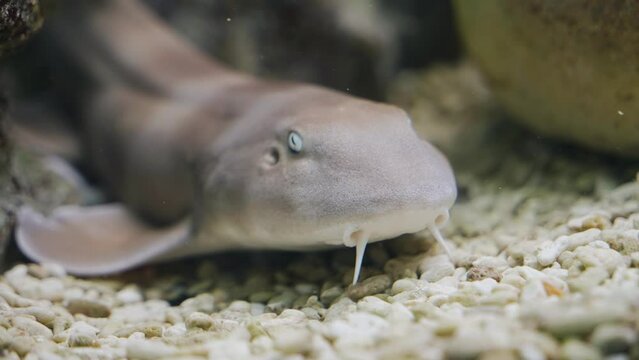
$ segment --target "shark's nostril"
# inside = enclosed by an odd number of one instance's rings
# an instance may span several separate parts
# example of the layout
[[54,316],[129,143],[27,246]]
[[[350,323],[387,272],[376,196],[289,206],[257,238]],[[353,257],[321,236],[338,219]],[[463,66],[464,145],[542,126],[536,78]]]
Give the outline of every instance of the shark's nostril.
[[350,241],[351,239],[352,243],[357,244],[365,235],[364,231],[362,230],[357,230],[353,232],[352,232],[350,236]]
[[445,211],[438,215],[437,215],[434,221],[436,226],[440,227],[444,225],[447,221],[449,219],[449,215],[448,211]]

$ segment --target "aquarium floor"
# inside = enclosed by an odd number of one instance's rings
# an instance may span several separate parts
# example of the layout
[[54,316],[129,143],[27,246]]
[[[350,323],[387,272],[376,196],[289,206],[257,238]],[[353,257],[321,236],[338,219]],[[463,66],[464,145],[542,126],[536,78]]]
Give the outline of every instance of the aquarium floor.
[[17,264],[0,277],[0,357],[38,359],[162,359],[293,359],[306,358],[329,359],[440,359],[444,358],[525,359],[563,358],[584,359],[639,357],[639,183],[636,178],[637,163],[600,155],[542,138],[505,121],[469,64],[400,76],[393,87],[392,100],[410,111],[419,132],[439,145],[449,156],[457,174],[460,193],[445,234],[455,249],[452,263],[427,233],[370,245],[360,283],[350,287],[354,257],[352,248],[318,253],[233,253],[147,267],[114,278],[84,279],[69,276],[54,265]]

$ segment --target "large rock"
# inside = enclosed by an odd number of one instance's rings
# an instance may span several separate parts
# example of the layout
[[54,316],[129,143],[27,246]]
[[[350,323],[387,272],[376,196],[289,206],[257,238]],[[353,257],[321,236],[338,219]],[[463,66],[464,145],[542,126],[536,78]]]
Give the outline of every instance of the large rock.
[[[48,210],[63,203],[78,201],[78,195],[70,183],[49,169],[40,157],[15,148],[10,138],[9,125],[6,118],[7,102],[0,91],[0,265],[3,264],[5,250],[13,228],[17,209],[23,204],[28,204],[42,210]],[[0,58],[10,50],[23,43],[40,28],[43,20],[37,0],[11,0],[0,3]]]
[[451,6],[448,0],[322,0],[220,1],[198,0],[186,2],[159,0],[145,0],[178,31],[207,51],[232,66],[251,73],[284,79],[312,82],[367,97],[382,98],[393,75],[402,67],[419,67],[438,61],[454,58],[457,54],[457,40],[454,33]]
[[632,0],[610,1],[588,0],[563,1],[547,0],[526,0],[518,1],[496,0],[477,1],[471,0],[456,0],[454,3],[459,27],[469,53],[482,69],[499,101],[512,114],[513,118],[542,133],[576,141],[591,147],[610,152],[639,157],[639,2]]
[[0,2],[0,56],[7,50],[12,48],[28,39],[31,35],[41,27],[43,21],[38,0],[8,0]]

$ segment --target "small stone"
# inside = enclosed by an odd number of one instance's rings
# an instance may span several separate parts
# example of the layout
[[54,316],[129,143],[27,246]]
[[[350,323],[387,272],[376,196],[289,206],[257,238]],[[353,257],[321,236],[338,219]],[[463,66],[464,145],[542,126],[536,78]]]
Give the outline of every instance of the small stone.
[[108,306],[99,301],[85,298],[76,298],[68,301],[66,307],[68,311],[72,314],[82,314],[90,317],[99,318],[106,317],[110,316],[111,312]]
[[50,309],[46,307],[42,306],[30,306],[25,308],[18,308],[13,311],[18,314],[23,314],[32,316],[40,323],[50,328],[56,318],[56,314]]
[[629,229],[631,230],[626,230],[620,233],[611,231],[612,232],[604,232],[604,239],[609,245],[610,243],[611,248],[625,255],[627,255],[635,252],[639,252],[639,229]]
[[145,323],[138,323],[123,327],[119,327],[113,334],[114,336],[119,337],[128,337],[135,333],[142,333],[145,338],[159,337],[162,336],[163,328],[162,324],[154,322],[149,322]]
[[343,294],[343,289],[339,286],[333,286],[321,292],[320,296],[320,300],[322,303],[327,305],[330,304]]
[[386,315],[387,320],[394,324],[402,323],[407,322],[414,320],[414,315],[407,307],[400,303],[393,303],[390,307],[387,316]]
[[214,318],[213,321],[211,328],[208,330],[212,331],[229,333],[236,329],[240,326],[239,322],[235,320],[224,319]]
[[315,308],[305,307],[300,310],[305,314],[305,315],[307,319],[312,320],[322,320],[323,316],[322,312]]
[[249,296],[249,301],[252,302],[261,303],[265,303],[274,296],[273,292],[269,291],[260,291],[255,293],[254,293]]
[[446,276],[449,276],[453,274],[455,270],[455,266],[451,262],[447,255],[438,255],[433,257],[425,258],[419,265],[419,269],[421,273],[420,279],[425,280],[431,282],[435,282]]
[[626,261],[622,255],[615,250],[603,248],[596,248],[588,246],[582,246],[574,250],[578,260],[581,261],[584,266],[589,267],[596,267],[605,269],[610,275],[619,268],[627,266]]
[[560,236],[553,241],[546,241],[541,244],[537,251],[537,261],[543,266],[548,266],[552,264],[563,251],[572,250],[580,246],[582,246],[594,241],[601,239],[601,230],[594,228],[592,228],[585,231],[569,235]]
[[467,281],[479,281],[488,278],[490,278],[496,281],[501,281],[502,275],[495,268],[491,267],[484,266],[478,265],[479,266],[474,266],[470,268],[466,274]]
[[15,352],[22,357],[26,355],[34,348],[36,344],[35,340],[31,337],[26,335],[14,335],[16,336],[11,336],[7,343],[7,347],[11,349]]
[[179,306],[185,311],[183,312],[187,314],[194,311],[206,313],[211,313],[215,311],[215,299],[213,295],[205,293],[185,300]]
[[36,305],[34,301],[21,296],[15,293],[14,290],[5,284],[0,283],[0,297],[8,304],[12,307],[26,307]]
[[562,346],[560,351],[561,355],[561,359],[568,360],[598,360],[602,359],[602,357],[595,347],[581,341],[577,339],[571,338],[566,341]]
[[125,287],[116,293],[116,299],[121,303],[126,304],[135,303],[143,301],[143,297],[141,292],[137,286],[133,285],[130,285]]
[[505,270],[509,267],[508,261],[501,257],[493,256],[481,256],[472,262],[472,267],[489,267],[501,272]]
[[97,338],[98,329],[90,325],[83,321],[79,321],[74,323],[68,331],[69,334],[67,342],[68,346],[73,347],[78,347],[93,346]]
[[547,297],[546,291],[542,281],[538,279],[534,279],[527,282],[527,283],[522,290],[521,294],[521,298],[522,302],[533,302],[538,301]]
[[405,278],[417,278],[417,269],[419,265],[420,261],[414,257],[399,257],[397,258],[392,258],[385,263],[384,268],[384,272],[392,277],[393,281],[394,280]]
[[613,324],[603,324],[598,326],[595,329],[591,337],[591,342],[604,354],[608,354],[627,353],[632,345],[637,343],[638,337],[636,331],[629,327]]
[[290,291],[286,291],[281,294],[274,297],[269,300],[266,306],[267,310],[272,312],[279,313],[288,308],[291,307],[297,296],[296,292]]
[[11,319],[11,323],[14,328],[21,330],[27,333],[31,336],[36,337],[41,337],[46,339],[50,339],[53,335],[53,332],[49,328],[33,319],[29,317],[23,316],[17,316]]
[[371,295],[377,294],[383,292],[390,287],[392,283],[391,278],[387,275],[378,275],[369,278],[357,284],[350,286],[347,290],[347,295],[352,299],[356,301],[366,296]]
[[516,352],[512,350],[504,349],[493,349],[495,350],[490,350],[482,352],[478,359],[479,360],[516,360],[520,358]]
[[199,328],[204,330],[208,330],[213,324],[213,319],[209,315],[199,312],[193,312],[187,316],[185,323],[188,329]]
[[630,310],[627,304],[610,299],[603,299],[596,302],[575,306],[568,303],[550,303],[543,306],[533,303],[528,310],[533,312],[535,318],[540,322],[541,327],[558,337],[566,337],[587,334],[600,324],[605,323],[626,320],[630,314]]
[[62,278],[66,276],[67,274],[65,270],[61,265],[54,263],[43,263],[42,262],[41,267],[45,272],[48,276],[53,277]]
[[358,310],[363,311],[377,315],[382,317],[386,317],[390,313],[391,309],[391,304],[374,296],[366,296],[357,303]]
[[273,340],[274,347],[286,354],[300,354],[309,350],[311,343],[311,334],[309,330],[305,328],[280,327],[276,329],[269,330],[269,334]]
[[392,295],[396,295],[405,292],[415,290],[417,287],[417,279],[399,279],[394,282],[391,289],[391,293]]
[[464,287],[470,288],[476,293],[484,295],[490,294],[498,285],[498,284],[494,279],[490,278],[485,278],[485,279],[477,281],[464,283]]
[[356,312],[357,308],[356,304],[349,298],[343,297],[330,306],[326,313],[325,318],[325,322],[326,322],[342,318],[344,316],[347,314]]
[[173,356],[177,352],[176,348],[159,341],[136,339],[131,339],[127,341],[126,350],[126,354],[127,358],[143,360],[154,360]]
[[183,323],[179,323],[169,327],[163,332],[162,336],[165,337],[180,337],[185,335],[187,331],[186,325]]
[[592,267],[587,269],[577,276],[573,278],[568,279],[567,283],[571,290],[577,292],[582,292],[592,288],[599,285],[604,281],[609,278],[609,274],[604,268],[600,267]]
[[602,230],[610,227],[611,225],[610,219],[611,217],[610,213],[601,211],[597,211],[577,218],[570,219],[567,224],[569,229],[574,230],[572,231],[582,232],[589,229],[596,228]]

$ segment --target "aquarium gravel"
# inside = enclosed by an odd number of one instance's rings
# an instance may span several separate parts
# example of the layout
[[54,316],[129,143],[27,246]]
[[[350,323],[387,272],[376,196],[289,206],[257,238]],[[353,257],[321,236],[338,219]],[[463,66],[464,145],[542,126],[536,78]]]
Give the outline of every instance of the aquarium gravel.
[[85,279],[69,276],[59,266],[18,263],[0,277],[0,347],[3,359],[301,359],[443,359],[518,359],[586,359],[639,357],[639,186],[637,163],[598,155],[537,136],[503,120],[505,116],[496,107],[471,66],[464,64],[456,67],[402,75],[395,84],[392,98],[412,114],[417,130],[446,150],[455,168],[460,192],[450,222],[444,231],[454,250],[452,262],[426,233],[370,245],[359,283],[352,287],[353,249],[305,253],[278,253],[264,252],[224,254],[143,268],[115,278]]

